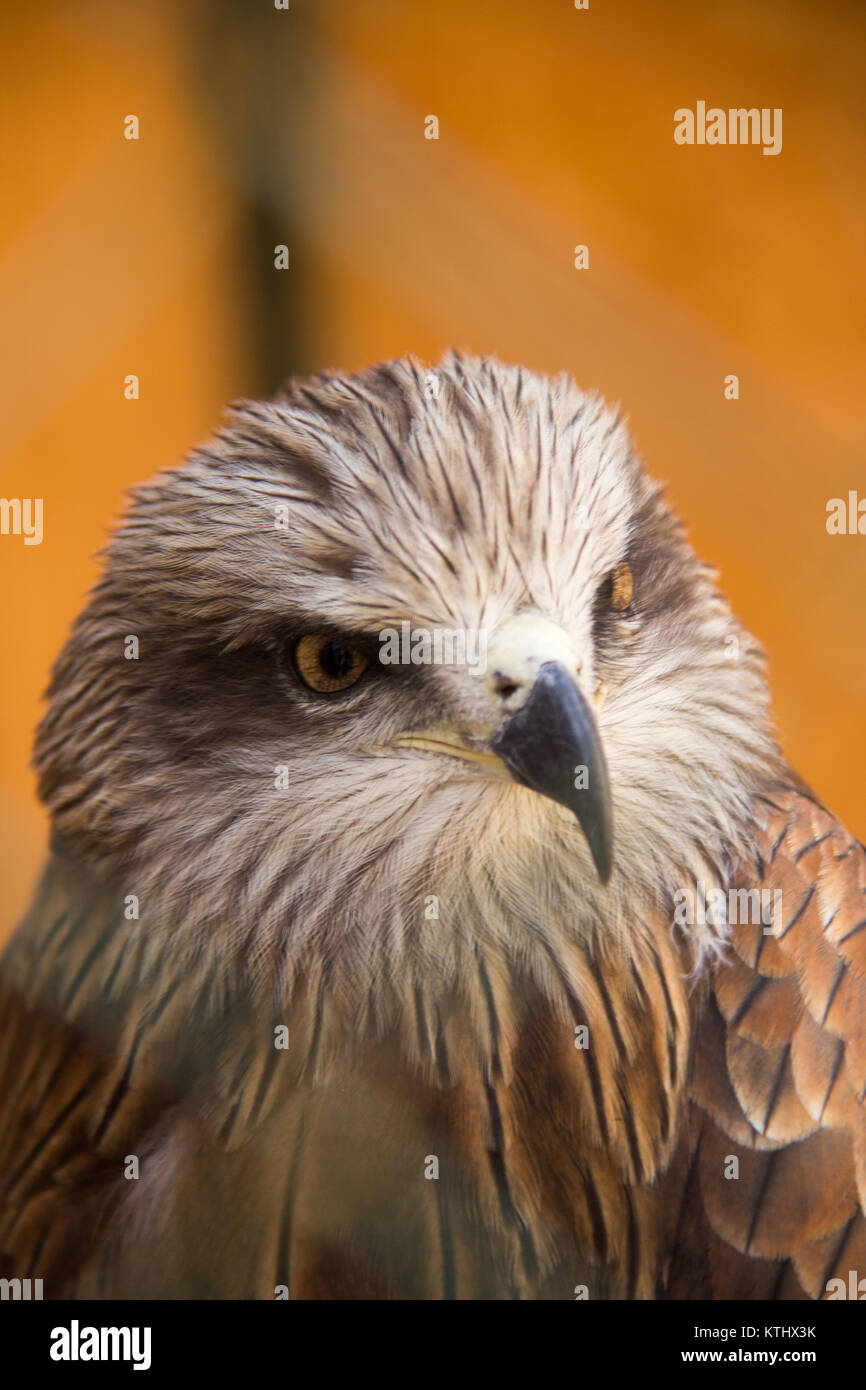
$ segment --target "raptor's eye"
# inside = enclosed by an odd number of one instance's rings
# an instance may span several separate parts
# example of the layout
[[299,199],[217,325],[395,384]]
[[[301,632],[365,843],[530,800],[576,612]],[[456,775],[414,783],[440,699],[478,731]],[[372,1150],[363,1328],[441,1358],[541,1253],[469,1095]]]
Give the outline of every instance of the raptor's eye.
[[368,659],[363,653],[343,642],[325,635],[314,634],[304,636],[296,643],[293,654],[294,664],[301,679],[308,687],[319,693],[329,693],[343,691],[355,684],[369,664]]
[[609,606],[616,611],[623,611],[627,609],[632,599],[634,584],[632,572],[629,564],[624,560],[612,571],[609,577]]

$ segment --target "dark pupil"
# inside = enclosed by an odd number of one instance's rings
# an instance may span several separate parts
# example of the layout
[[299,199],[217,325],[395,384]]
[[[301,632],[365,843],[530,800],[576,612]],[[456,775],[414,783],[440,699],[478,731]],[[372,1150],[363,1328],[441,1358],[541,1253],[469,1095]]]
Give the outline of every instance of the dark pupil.
[[353,661],[351,649],[335,640],[324,644],[319,654],[319,660],[322,670],[329,676],[336,679],[341,679],[345,677],[351,672]]

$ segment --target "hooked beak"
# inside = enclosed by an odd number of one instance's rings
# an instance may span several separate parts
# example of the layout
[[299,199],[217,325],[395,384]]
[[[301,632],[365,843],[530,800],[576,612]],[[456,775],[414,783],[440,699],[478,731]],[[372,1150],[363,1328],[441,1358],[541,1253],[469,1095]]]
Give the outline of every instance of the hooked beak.
[[[518,614],[497,630],[487,654],[487,686],[489,699],[500,712],[495,724],[460,728],[440,726],[398,734],[392,745],[448,755],[479,764],[490,777],[509,778],[573,811],[585,835],[600,881],[609,881],[613,856],[612,805],[607,764],[595,714],[579,685],[580,662],[567,632],[538,614]],[[597,707],[604,689],[600,686],[594,698]]]
[[523,705],[505,722],[490,743],[491,751],[501,759],[515,781],[563,805],[574,813],[586,838],[600,881],[607,883],[611,874],[613,849],[612,806],[606,758],[593,711],[566,667],[556,660],[542,663]]

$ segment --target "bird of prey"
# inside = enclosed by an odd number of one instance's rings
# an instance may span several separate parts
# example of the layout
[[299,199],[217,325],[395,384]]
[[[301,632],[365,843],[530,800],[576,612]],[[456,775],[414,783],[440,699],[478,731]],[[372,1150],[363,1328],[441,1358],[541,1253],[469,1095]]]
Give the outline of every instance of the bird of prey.
[[[431,370],[412,359],[289,383],[269,402],[236,402],[215,439],[135,493],[99,580],[55,666],[34,751],[41,796],[52,817],[51,860],[0,969],[0,1246],[6,1278],[42,1278],[45,1298],[596,1299],[826,1299],[866,1271],[866,853],[786,765],[771,728],[761,649],[737,622],[633,448],[620,417],[571,381],[452,352]],[[450,659],[440,633],[483,636],[484,660]]]

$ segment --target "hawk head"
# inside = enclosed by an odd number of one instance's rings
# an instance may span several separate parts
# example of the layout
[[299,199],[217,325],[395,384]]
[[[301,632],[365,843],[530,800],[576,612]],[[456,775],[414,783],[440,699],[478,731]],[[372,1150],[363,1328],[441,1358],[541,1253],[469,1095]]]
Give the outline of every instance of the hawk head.
[[326,971],[334,989],[361,999],[374,981],[397,998],[409,978],[456,982],[473,943],[482,939],[543,974],[542,946],[601,933],[627,942],[642,901],[658,905],[683,882],[720,877],[743,840],[752,799],[777,768],[759,649],[733,617],[663,498],[644,473],[618,416],[563,376],[553,380],[491,360],[449,355],[431,371],[410,359],[290,384],[273,401],[235,403],[224,428],[182,466],[139,488],[109,548],[103,574],[56,665],[35,752],[41,787],[59,838],[140,897],[158,931],[186,934],[192,949],[208,934],[259,970]]

